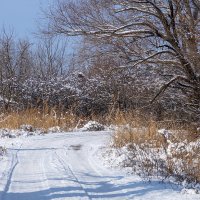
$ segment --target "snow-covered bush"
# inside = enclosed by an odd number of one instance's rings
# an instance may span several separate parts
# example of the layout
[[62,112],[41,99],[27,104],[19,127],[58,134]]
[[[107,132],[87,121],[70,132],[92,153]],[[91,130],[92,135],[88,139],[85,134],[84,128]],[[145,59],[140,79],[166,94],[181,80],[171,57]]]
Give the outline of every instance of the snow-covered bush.
[[[135,173],[146,179],[150,179],[155,177],[169,180],[172,178],[179,183],[184,184],[184,187],[193,188],[199,187],[200,181],[200,154],[199,156],[200,148],[200,139],[190,141],[186,139],[182,140],[176,136],[176,130],[169,131],[164,129],[160,130],[154,128],[152,133],[152,126],[145,128],[139,128],[119,129],[114,136],[112,144],[113,150],[116,154],[110,158],[116,161],[109,161],[115,163],[115,165],[119,165],[125,167],[130,167],[134,173]],[[113,154],[112,150],[110,154]]]
[[85,131],[101,131],[105,130],[105,126],[95,121],[90,121],[88,122],[81,128],[78,130]]

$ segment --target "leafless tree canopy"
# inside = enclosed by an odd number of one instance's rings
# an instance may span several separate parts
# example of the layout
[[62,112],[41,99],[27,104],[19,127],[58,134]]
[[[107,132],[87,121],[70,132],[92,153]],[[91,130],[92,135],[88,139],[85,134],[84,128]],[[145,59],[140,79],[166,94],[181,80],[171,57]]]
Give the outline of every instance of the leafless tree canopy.
[[90,39],[94,37],[97,41],[118,38],[124,41],[132,41],[131,49],[122,42],[121,47],[128,58],[127,64],[118,67],[125,69],[133,68],[146,65],[160,66],[164,70],[171,67],[172,73],[166,74],[170,79],[160,89],[154,99],[164,92],[167,88],[173,84],[185,94],[188,98],[188,105],[199,112],[200,102],[200,48],[200,1],[198,0],[134,0],[85,0],[69,1],[64,0],[56,2],[58,3],[46,14],[49,22],[48,27],[44,32],[49,34],[70,36],[83,35]]
[[[136,110],[147,116],[151,115],[160,121],[164,119],[185,119],[189,121],[200,121],[200,115],[200,34],[200,0],[194,0],[88,0],[55,0],[55,4],[45,13],[45,24],[41,24],[43,37],[34,44],[27,40],[16,40],[13,33],[7,33],[4,29],[0,34],[0,108],[7,110],[13,106],[18,109],[35,108],[43,109],[46,105],[51,109],[58,109],[64,112],[70,109],[81,115],[105,114],[112,110]],[[75,36],[78,36],[80,42],[76,51],[69,49],[64,38]],[[69,61],[68,51],[74,52]]]

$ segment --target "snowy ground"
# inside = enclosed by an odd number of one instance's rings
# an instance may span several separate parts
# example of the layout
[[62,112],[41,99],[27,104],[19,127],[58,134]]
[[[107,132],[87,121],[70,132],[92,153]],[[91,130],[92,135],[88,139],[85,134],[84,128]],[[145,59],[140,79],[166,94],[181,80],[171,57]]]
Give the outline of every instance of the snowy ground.
[[8,148],[6,156],[0,159],[0,200],[50,200],[54,199],[58,200],[75,199],[115,199],[126,200],[124,199],[145,200],[166,200],[200,200],[200,194],[182,194],[177,186],[170,184],[162,184],[158,182],[144,183],[139,177],[127,174],[121,170],[112,169],[104,166],[100,156],[98,156],[101,151],[109,142],[111,133],[107,132],[76,132],[74,133],[58,133],[28,137],[8,138],[4,138],[0,139],[0,146],[5,146]]

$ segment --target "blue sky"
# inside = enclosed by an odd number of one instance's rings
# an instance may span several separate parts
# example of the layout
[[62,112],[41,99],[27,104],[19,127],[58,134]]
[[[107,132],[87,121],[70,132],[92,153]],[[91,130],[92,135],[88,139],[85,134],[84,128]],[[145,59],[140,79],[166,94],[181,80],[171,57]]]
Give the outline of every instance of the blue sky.
[[26,37],[32,40],[34,36],[31,34],[37,30],[37,24],[40,17],[41,19],[41,8],[45,9],[48,8],[50,2],[53,2],[53,0],[0,0],[0,29],[4,26],[7,30],[14,29],[15,33],[15,34],[18,38],[22,38]]

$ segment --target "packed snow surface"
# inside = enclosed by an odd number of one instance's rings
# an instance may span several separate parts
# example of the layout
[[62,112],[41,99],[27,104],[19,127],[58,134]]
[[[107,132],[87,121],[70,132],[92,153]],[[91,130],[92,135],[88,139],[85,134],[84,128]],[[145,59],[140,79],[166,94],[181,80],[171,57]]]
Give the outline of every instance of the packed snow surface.
[[131,175],[126,173],[122,170],[109,168],[103,165],[102,157],[100,155],[102,150],[107,146],[110,141],[111,133],[105,131],[103,132],[92,132],[56,133],[27,137],[23,136],[15,138],[0,138],[0,146],[7,147],[6,155],[0,157],[0,200],[50,200],[85,199],[116,199],[123,200],[127,199],[142,200],[199,200],[200,196],[191,192],[181,192],[177,185],[167,184],[152,181],[151,183],[142,181],[138,176]]

